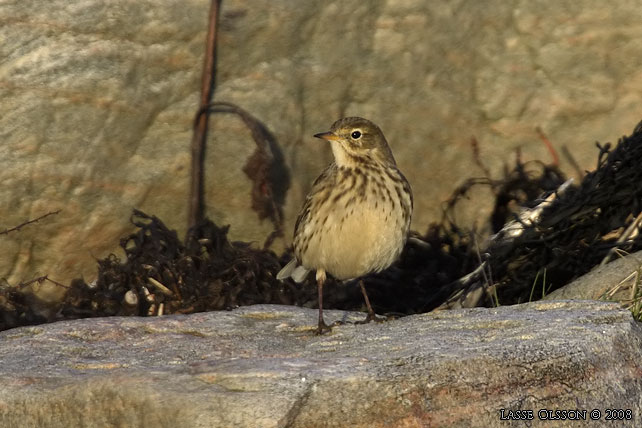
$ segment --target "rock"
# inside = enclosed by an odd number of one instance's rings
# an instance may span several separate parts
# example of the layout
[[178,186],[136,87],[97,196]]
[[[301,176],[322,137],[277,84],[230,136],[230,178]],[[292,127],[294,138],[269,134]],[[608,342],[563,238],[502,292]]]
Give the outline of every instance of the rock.
[[[411,316],[379,324],[337,326],[330,335],[314,336],[316,310],[266,305],[243,307],[233,311],[150,318],[111,318],[76,320],[10,330],[0,333],[1,384],[0,395],[0,425],[8,427],[93,427],[116,426],[139,427],[479,427],[524,426],[524,420],[501,420],[513,410],[533,411],[534,427],[550,411],[576,410],[581,413],[553,413],[575,416],[597,409],[602,413],[598,421],[558,420],[551,427],[604,426],[609,409],[627,409],[617,426],[633,427],[642,424],[642,404],[638,395],[642,384],[642,330],[628,312],[611,303],[591,301],[553,301],[490,309],[466,309]],[[361,319],[364,314],[327,311],[327,321]]]
[[593,299],[603,299],[617,301],[630,300],[633,287],[641,281],[640,272],[642,265],[642,252],[637,252],[616,259],[605,265],[596,267],[588,273],[543,297],[544,300]]
[[[642,76],[636,60],[641,40],[638,3],[625,1],[616,8],[599,0],[454,2],[371,0],[314,0],[293,8],[290,0],[225,0],[221,10],[216,100],[235,102],[263,122],[273,134],[290,170],[291,184],[285,199],[286,236],[277,246],[288,245],[297,212],[313,180],[332,157],[329,148],[311,137],[343,115],[362,115],[380,124],[415,192],[414,229],[424,231],[429,221],[440,219],[442,203],[467,177],[483,175],[472,159],[470,140],[473,135],[479,140],[481,155],[497,179],[518,146],[523,160],[551,160],[534,127],[540,126],[557,147],[565,145],[583,169],[594,168],[597,156],[593,141],[614,141],[637,124],[642,100]],[[3,237],[0,276],[12,284],[45,274],[62,283],[81,276],[90,281],[95,278],[95,260],[117,250],[118,239],[131,229],[128,219],[133,206],[156,216],[185,235],[191,127],[198,100],[209,1],[48,0],[0,3],[0,98],[0,183],[0,230],[60,208],[61,214]],[[250,181],[242,170],[255,148],[249,132],[237,117],[221,114],[211,120],[206,190],[209,216],[220,224],[232,223],[231,238],[262,242],[273,226],[267,221],[260,222],[250,207]],[[462,206],[457,218],[464,223],[483,222],[492,208],[492,193],[482,190],[472,193],[470,206]],[[561,166],[572,175],[566,159]]]

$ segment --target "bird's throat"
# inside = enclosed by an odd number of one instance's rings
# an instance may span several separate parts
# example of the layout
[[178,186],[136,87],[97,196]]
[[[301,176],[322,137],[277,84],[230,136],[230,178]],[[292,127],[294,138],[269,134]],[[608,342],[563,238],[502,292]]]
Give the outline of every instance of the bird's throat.
[[346,151],[346,150],[339,141],[332,141],[330,142],[336,165],[340,167],[344,167],[353,168],[359,165],[360,162],[358,157]]

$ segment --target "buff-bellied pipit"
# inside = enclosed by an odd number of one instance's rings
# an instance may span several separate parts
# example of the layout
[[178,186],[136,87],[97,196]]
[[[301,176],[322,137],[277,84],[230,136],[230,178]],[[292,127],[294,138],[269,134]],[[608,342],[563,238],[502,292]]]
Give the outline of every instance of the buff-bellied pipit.
[[[398,258],[406,242],[410,224],[413,202],[410,185],[398,168],[384,135],[377,125],[361,117],[349,117],[335,121],[329,132],[319,133],[314,136],[330,142],[334,160],[314,182],[296,222],[293,243],[295,258],[278,273],[277,279],[293,278],[297,282],[302,282],[310,270],[315,270],[318,287],[319,315],[318,334],[330,330],[323,320],[322,291],[327,272],[339,280],[349,280],[386,269]],[[376,319],[361,279],[359,283],[368,311],[368,316],[364,322]]]

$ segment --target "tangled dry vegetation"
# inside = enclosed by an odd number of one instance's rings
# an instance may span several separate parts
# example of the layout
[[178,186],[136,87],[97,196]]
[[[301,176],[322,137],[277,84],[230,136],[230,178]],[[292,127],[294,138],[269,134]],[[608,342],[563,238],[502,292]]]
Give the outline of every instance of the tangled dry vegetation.
[[[629,137],[622,138],[616,146],[598,144],[598,161],[596,171],[586,174],[578,186],[570,184],[556,166],[535,162],[524,164],[519,161],[499,179],[472,179],[456,191],[448,203],[442,222],[429,226],[425,234],[413,233],[399,262],[387,271],[366,278],[366,285],[376,312],[399,316],[452,307],[506,305],[541,298],[540,288],[549,293],[612,257],[615,251],[635,251],[642,247],[638,230],[642,202],[642,122]],[[130,219],[137,230],[119,242],[127,257],[123,261],[114,255],[98,261],[98,279],[90,284],[78,278],[69,286],[64,301],[54,310],[43,312],[23,290],[25,283],[0,288],[0,329],[63,319],[119,315],[145,316],[228,309],[241,305],[272,303],[305,306],[316,306],[316,287],[310,283],[302,285],[277,281],[275,275],[291,254],[279,257],[268,249],[257,249],[245,242],[230,242],[227,236],[228,229],[206,220],[191,230],[184,242],[159,219],[135,210]],[[455,223],[448,214],[471,188],[479,185],[492,187],[495,197],[495,209],[490,220],[498,232],[483,242],[477,241],[475,232]],[[326,286],[327,308],[362,310],[362,299],[357,287],[332,282]],[[523,207],[522,212],[512,212],[511,206]]]

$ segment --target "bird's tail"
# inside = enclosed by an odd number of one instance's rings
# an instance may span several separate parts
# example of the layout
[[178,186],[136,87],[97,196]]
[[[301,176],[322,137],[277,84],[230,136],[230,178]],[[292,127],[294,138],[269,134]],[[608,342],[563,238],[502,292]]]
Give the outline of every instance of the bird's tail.
[[300,283],[304,281],[309,272],[309,269],[307,269],[301,265],[298,265],[297,261],[294,257],[289,263],[280,270],[276,277],[279,280],[283,280],[289,277],[291,277],[295,282]]

